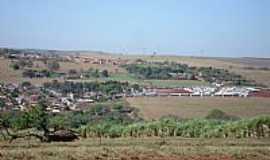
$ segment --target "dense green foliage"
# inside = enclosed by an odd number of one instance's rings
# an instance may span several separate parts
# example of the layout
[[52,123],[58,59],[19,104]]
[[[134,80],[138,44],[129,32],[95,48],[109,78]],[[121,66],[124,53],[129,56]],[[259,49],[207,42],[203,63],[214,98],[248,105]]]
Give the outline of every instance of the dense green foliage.
[[254,82],[249,81],[244,78],[240,75],[230,72],[227,70],[223,69],[219,69],[211,67],[201,67],[196,70],[196,71],[203,79],[209,82],[219,82],[217,83],[225,82],[229,82],[233,85],[254,85]]
[[102,70],[101,72],[101,76],[104,77],[109,77],[109,73],[108,70]]
[[49,116],[45,111],[45,110],[44,106],[40,105],[33,108],[27,112],[5,112],[0,114],[0,118],[7,128],[11,128],[17,130],[21,130],[30,128],[34,128],[41,131],[48,132],[49,124]]
[[232,73],[227,70],[223,69],[219,69],[211,67],[191,67],[187,65],[173,62],[160,62],[146,63],[142,64],[129,64],[121,66],[124,67],[129,73],[134,75],[138,78],[143,79],[162,79],[166,80],[171,79],[177,79],[194,80],[201,79],[208,82],[225,83],[223,82],[229,83],[233,85],[254,85],[254,82],[249,81],[244,78],[240,75],[233,73]]
[[100,71],[99,69],[95,69],[91,68],[86,71],[82,72],[82,75],[87,78],[105,78],[109,77],[109,73],[108,70],[104,69],[106,70],[102,70]]
[[78,128],[82,126],[99,123],[107,123],[107,122],[115,124],[125,125],[133,123],[141,120],[137,115],[136,109],[130,107],[121,101],[117,102],[109,103],[99,103],[88,108],[90,109],[84,111],[70,112],[66,112],[58,114],[51,114],[47,113],[44,106],[40,105],[32,108],[28,111],[24,112],[19,112],[13,111],[0,113],[0,120],[4,122],[8,128],[16,130],[22,130],[32,128],[36,128],[37,130],[46,131],[50,128],[59,129],[71,129]]
[[131,89],[131,84],[130,86],[127,82],[109,81],[101,82],[97,81],[91,82],[70,82],[66,81],[64,82],[53,82],[45,83],[44,86],[45,88],[54,90],[65,94],[68,93],[82,94],[86,92],[96,92],[107,95],[108,96],[124,93],[124,91],[127,91]]
[[5,105],[5,104],[4,100],[0,99],[0,109],[4,107]]
[[[27,112],[13,112],[8,114],[6,113],[0,114],[1,123],[10,128],[16,130],[21,130],[34,128],[39,131],[48,132],[49,128],[60,129],[75,129],[79,131],[83,137],[108,137],[112,138],[123,137],[175,137],[198,138],[245,138],[250,137],[255,138],[266,137],[270,137],[270,116],[264,116],[247,119],[236,120],[232,121],[233,120],[201,119],[194,119],[188,120],[180,119],[174,116],[164,117],[162,119],[154,121],[144,121],[138,117],[132,108],[126,106],[122,103],[114,103],[113,105],[105,104],[98,104],[83,112],[68,112],[54,115],[50,115],[40,106],[35,107]],[[215,111],[209,114],[215,113],[213,118],[221,118],[225,114]]]
[[[69,112],[51,116],[49,125],[54,128],[78,128],[85,125],[94,125],[94,124],[107,122],[115,124],[130,124],[137,121],[142,120],[136,115],[136,111],[132,108],[127,106],[125,106],[121,103],[116,103],[111,106],[108,104],[103,103],[105,104],[99,104],[92,106],[89,110],[85,111],[73,112]],[[133,114],[133,116],[132,117],[128,114]]]
[[122,67],[126,68],[129,73],[133,74],[138,77],[136,78],[147,79],[175,79],[175,77],[170,73],[190,73],[191,75],[191,71],[190,68],[186,65],[182,64],[172,63],[164,62],[166,63],[145,64],[131,64],[125,65]]
[[14,70],[19,70],[20,68],[20,67],[17,63],[13,63],[9,66]]
[[270,137],[269,128],[270,130],[270,116],[266,117],[261,117],[249,119],[245,119],[236,121],[232,121],[210,120],[203,119],[183,120],[181,121],[173,119],[165,119],[157,121],[147,122],[142,122],[130,124],[129,125],[115,124],[108,122],[101,123],[88,125],[81,128],[81,132],[85,134],[88,137],[109,137],[113,138],[118,137],[149,137],[158,136],[162,137],[166,136],[170,137],[175,136],[191,138],[224,138],[229,137],[238,138],[255,137],[253,138],[264,137]]
[[53,71],[45,70],[47,69],[41,70],[35,70],[31,69],[28,69],[24,70],[22,74],[24,76],[22,77],[33,78],[51,78],[60,77],[66,74],[64,73],[58,73]]

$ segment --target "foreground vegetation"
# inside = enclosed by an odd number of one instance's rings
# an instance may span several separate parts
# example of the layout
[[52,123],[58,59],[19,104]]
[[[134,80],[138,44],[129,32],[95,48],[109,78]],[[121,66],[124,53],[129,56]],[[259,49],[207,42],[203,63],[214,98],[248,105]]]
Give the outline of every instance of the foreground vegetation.
[[212,120],[210,115],[210,119],[179,120],[172,118],[168,118],[162,119],[158,121],[147,122],[143,122],[135,123],[127,125],[119,124],[113,124],[109,122],[105,122],[100,124],[90,125],[81,128],[81,133],[86,137],[108,137],[112,138],[121,137],[174,137],[197,138],[226,138],[230,137],[235,138],[247,138],[251,137],[255,138],[270,137],[270,117],[259,117],[251,119],[246,119],[234,121],[228,121],[213,119]]
[[219,110],[212,110],[205,118],[197,119],[180,119],[179,117],[171,116],[167,116],[155,121],[145,121],[139,118],[133,108],[128,107],[119,102],[112,105],[104,104],[99,104],[84,112],[68,112],[64,114],[59,114],[53,115],[46,113],[44,104],[33,108],[29,111],[20,113],[5,113],[0,115],[1,137],[7,140],[12,140],[25,137],[35,137],[43,141],[50,141],[49,135],[60,129],[76,131],[83,138],[109,138],[132,137],[174,137],[197,138],[270,138],[270,116],[262,116],[246,119],[241,119],[235,116],[233,116]]
[[31,159],[42,160],[57,160],[61,159],[74,160],[105,160],[109,159],[120,160],[193,160],[252,160],[256,159],[261,160],[269,160],[270,156],[270,152],[269,148],[270,142],[266,139],[210,139],[212,140],[204,139],[191,139],[177,138],[132,138],[110,139],[104,139],[100,145],[98,139],[83,139],[78,141],[65,143],[42,143],[35,141],[16,141],[16,143],[12,143],[0,142],[0,160],[27,160]]

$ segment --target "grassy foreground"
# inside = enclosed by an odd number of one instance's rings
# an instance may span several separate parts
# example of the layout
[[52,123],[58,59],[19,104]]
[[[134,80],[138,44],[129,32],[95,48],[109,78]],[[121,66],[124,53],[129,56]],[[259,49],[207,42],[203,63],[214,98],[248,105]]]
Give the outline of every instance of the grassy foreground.
[[270,139],[199,139],[169,138],[122,138],[120,139],[103,139],[100,145],[98,139],[83,139],[78,141],[67,143],[42,143],[35,141],[16,140],[12,143],[4,142],[0,142],[0,160],[7,160],[15,159],[26,160],[35,159],[40,160],[57,160],[62,159],[75,160],[79,159],[100,160],[110,159],[121,160],[148,160],[152,159],[157,160],[178,160],[176,159],[185,160],[237,160],[270,160]]

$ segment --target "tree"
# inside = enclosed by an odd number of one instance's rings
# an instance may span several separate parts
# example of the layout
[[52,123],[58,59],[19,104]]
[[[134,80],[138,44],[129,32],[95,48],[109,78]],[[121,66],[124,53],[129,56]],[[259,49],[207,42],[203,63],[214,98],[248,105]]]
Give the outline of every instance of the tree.
[[15,64],[11,64],[11,68],[15,70],[19,70],[20,68],[20,67],[16,62]]
[[30,87],[32,85],[31,82],[27,81],[25,81],[21,83],[21,86],[24,87]]
[[71,75],[73,75],[77,74],[77,71],[75,69],[71,69],[67,72]]
[[136,91],[140,91],[141,89],[139,85],[137,84],[132,84],[131,87],[132,88]]
[[[2,118],[2,116],[0,116],[0,132],[2,135],[7,135],[9,138],[10,142],[18,138],[33,137],[35,137],[39,139],[43,142],[58,141],[71,141],[79,138],[78,137],[78,136],[74,134],[71,130],[66,130],[50,131],[49,128],[49,116],[45,109],[46,109],[46,106],[42,103],[38,104],[40,105],[34,107],[30,111],[21,113],[19,116],[8,116],[8,118]],[[32,130],[28,132],[19,132],[17,131],[23,129],[27,129],[29,128],[33,129]],[[3,128],[6,133],[6,134],[3,133]],[[12,129],[17,129],[12,131],[11,132]]]
[[34,78],[36,76],[36,72],[34,70],[28,69],[29,70],[24,70],[22,74],[24,76],[22,77]]
[[1,99],[0,100],[0,109],[4,107],[5,106],[5,102]]
[[47,68],[48,66],[49,70],[54,71],[59,70],[60,66],[60,64],[56,61],[51,61],[47,63]]
[[101,74],[102,77],[108,77],[109,75],[107,70],[106,69],[102,71]]
[[98,78],[99,78],[99,70],[97,68],[92,74],[93,77]]
[[31,121],[30,121],[32,125],[32,127],[36,128],[38,130],[43,131],[45,136],[47,136],[49,133],[48,125],[49,123],[49,117],[45,110],[47,108],[43,105],[41,105],[34,107],[29,113],[29,114]]
[[213,109],[213,111],[212,109],[206,117],[206,119],[210,119],[221,120],[235,120],[239,119],[239,118],[235,116],[229,115],[226,113],[218,109]]

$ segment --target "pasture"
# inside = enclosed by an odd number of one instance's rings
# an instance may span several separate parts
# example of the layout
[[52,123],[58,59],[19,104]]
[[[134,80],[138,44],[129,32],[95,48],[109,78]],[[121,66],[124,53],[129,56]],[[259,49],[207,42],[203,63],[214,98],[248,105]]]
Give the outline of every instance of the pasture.
[[222,110],[228,114],[236,116],[242,118],[247,118],[256,116],[261,115],[270,115],[270,100],[267,98],[252,98],[254,97],[247,98],[225,97],[226,98],[218,97],[137,97],[127,98],[127,100],[131,106],[139,109],[139,112],[142,117],[148,120],[161,118],[162,116],[173,115],[177,116],[181,118],[202,118],[206,116],[211,110],[216,109]]

